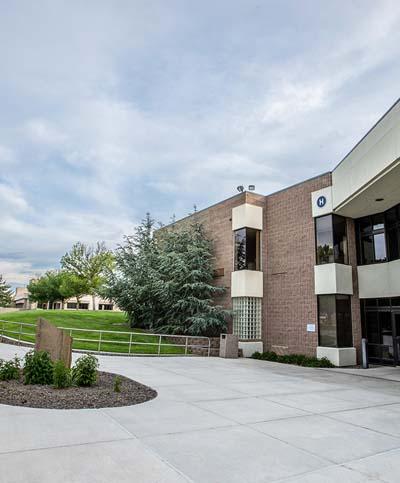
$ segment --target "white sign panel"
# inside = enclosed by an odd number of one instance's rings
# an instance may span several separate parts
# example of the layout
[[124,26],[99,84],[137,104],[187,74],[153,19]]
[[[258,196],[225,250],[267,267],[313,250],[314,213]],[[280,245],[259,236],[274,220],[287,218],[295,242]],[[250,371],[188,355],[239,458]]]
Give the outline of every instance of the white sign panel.
[[307,332],[314,332],[316,331],[316,327],[315,324],[307,324]]

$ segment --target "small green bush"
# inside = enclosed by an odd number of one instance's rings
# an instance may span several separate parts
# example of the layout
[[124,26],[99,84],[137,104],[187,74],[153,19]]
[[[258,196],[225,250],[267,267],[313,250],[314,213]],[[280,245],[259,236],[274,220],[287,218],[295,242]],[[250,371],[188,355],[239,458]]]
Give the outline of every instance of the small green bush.
[[53,383],[55,388],[60,389],[66,388],[71,386],[72,382],[71,377],[71,372],[69,368],[65,366],[64,361],[59,360],[54,363],[53,372]]
[[88,354],[79,358],[72,369],[72,378],[74,383],[78,386],[91,386],[95,384],[97,380],[98,359],[92,355]]
[[21,366],[20,364],[20,360],[16,355],[15,358],[11,360],[7,361],[0,359],[0,381],[14,380],[19,379],[20,375],[20,370]]
[[301,354],[297,354],[279,355],[272,351],[262,352],[264,353],[256,352],[252,355],[252,358],[261,360],[265,360],[274,362],[278,362],[286,364],[291,364],[308,367],[315,367],[330,368],[335,367],[326,357],[319,359],[315,357],[312,357]]
[[120,376],[117,375],[114,379],[114,392],[120,393],[121,391],[121,385],[122,381]]
[[48,353],[44,351],[38,351],[32,350],[25,355],[23,372],[24,376],[24,383],[29,384],[50,385],[53,381],[53,363]]

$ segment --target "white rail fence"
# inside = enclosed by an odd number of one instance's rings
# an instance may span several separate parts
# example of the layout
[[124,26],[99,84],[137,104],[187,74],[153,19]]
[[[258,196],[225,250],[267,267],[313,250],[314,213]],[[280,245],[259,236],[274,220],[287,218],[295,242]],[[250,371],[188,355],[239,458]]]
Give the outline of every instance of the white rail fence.
[[[143,332],[128,332],[104,330],[89,329],[65,327],[59,327],[63,330],[67,331],[73,339],[73,349],[80,352],[140,356],[190,356],[196,354],[210,356],[211,350],[211,338],[202,336],[193,336],[162,334],[150,334]],[[35,338],[36,324],[13,321],[0,320],[0,336],[16,343],[34,345],[28,338]],[[86,346],[93,345],[92,349],[78,347],[74,347],[74,342],[79,342]],[[114,345],[121,347],[121,350],[105,350],[106,345]]]

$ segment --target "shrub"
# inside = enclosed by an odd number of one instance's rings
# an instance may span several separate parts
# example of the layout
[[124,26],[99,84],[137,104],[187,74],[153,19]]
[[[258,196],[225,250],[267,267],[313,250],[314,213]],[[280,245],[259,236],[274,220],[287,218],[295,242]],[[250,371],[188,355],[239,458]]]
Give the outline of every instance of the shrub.
[[286,364],[291,364],[308,367],[317,367],[328,368],[335,367],[326,357],[319,359],[315,357],[312,357],[301,354],[297,354],[279,355],[272,351],[262,352],[264,353],[256,352],[252,355],[252,358],[257,359],[283,363]]
[[88,354],[79,358],[76,362],[72,370],[72,378],[74,383],[79,386],[91,386],[95,384],[97,380],[98,359],[92,355]]
[[48,385],[52,384],[53,380],[53,363],[48,353],[44,351],[36,351],[32,350],[25,355],[23,372],[24,376],[24,384],[33,384]]
[[122,381],[120,376],[117,375],[114,379],[114,392],[120,393],[121,391],[121,385]]
[[3,381],[17,379],[19,379],[20,375],[20,360],[16,355],[13,360],[5,361],[0,359],[0,380]]
[[54,363],[53,372],[53,383],[55,388],[60,389],[70,387],[72,383],[71,378],[71,372],[69,368],[65,366],[64,361],[59,360]]

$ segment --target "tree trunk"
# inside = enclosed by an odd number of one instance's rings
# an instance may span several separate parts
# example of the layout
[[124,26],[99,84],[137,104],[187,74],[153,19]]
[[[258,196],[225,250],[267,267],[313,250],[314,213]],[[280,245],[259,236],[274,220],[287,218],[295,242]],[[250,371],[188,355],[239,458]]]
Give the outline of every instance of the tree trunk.
[[92,297],[92,310],[95,311],[96,311],[95,300],[95,294],[93,294]]

